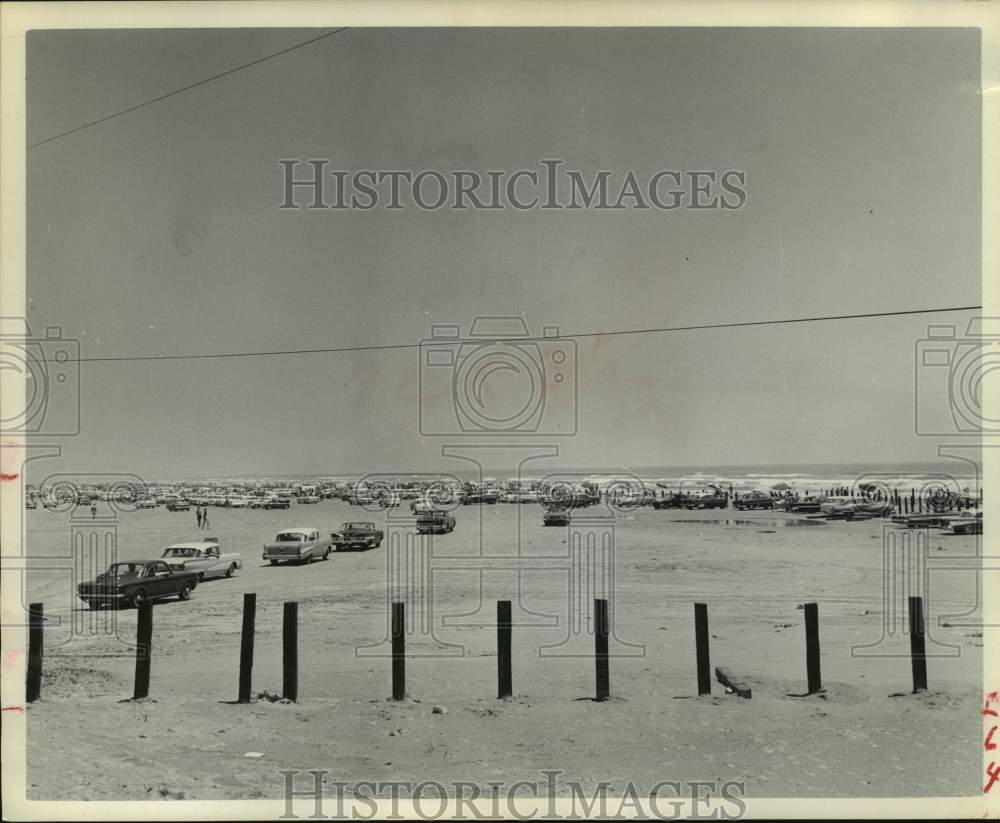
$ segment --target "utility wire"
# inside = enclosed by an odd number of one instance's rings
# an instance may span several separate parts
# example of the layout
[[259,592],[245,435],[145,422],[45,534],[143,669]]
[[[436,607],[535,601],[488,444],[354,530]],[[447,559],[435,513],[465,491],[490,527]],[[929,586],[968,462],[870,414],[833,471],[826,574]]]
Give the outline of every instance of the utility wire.
[[[907,310],[755,321],[692,325],[657,328],[601,331],[572,334],[561,334],[556,338],[545,337],[469,338],[462,340],[455,338],[442,338],[441,343],[466,343],[479,344],[513,342],[538,342],[559,339],[578,339],[595,337],[666,333],[670,332],[734,328],[887,317],[981,310],[982,306],[960,306],[943,308],[913,309]],[[412,349],[428,345],[428,340],[423,342],[376,345],[265,351],[253,351],[180,355],[148,355],[70,358],[68,362],[105,362],[187,360],[234,358],[331,353]]]
[[49,137],[26,146],[28,150],[62,138],[153,104],[259,64],[338,34],[351,27],[342,27],[297,44],[230,69],[122,110]]

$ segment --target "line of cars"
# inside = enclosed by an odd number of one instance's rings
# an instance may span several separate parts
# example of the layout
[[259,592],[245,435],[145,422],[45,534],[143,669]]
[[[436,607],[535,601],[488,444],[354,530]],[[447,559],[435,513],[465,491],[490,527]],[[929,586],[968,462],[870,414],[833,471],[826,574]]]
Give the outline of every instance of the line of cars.
[[206,538],[201,540],[178,543],[167,547],[158,559],[116,562],[93,580],[80,583],[77,588],[78,596],[92,609],[99,609],[105,606],[138,606],[145,602],[174,597],[187,601],[197,585],[209,578],[231,578],[242,566],[242,557],[236,553],[222,551],[218,538]]
[[943,532],[959,535],[974,535],[983,533],[983,514],[982,509],[960,512],[930,512],[911,514],[899,514],[891,516],[893,524],[908,528],[940,528]]
[[[92,610],[106,606],[138,606],[145,602],[174,597],[187,601],[198,584],[213,578],[232,578],[243,566],[242,557],[236,553],[223,551],[218,538],[205,538],[200,540],[177,543],[167,547],[160,558],[116,562],[94,579],[77,585],[77,594]],[[318,528],[311,526],[294,526],[278,532],[274,540],[263,546],[262,559],[271,566],[289,562],[310,564],[316,561],[326,561],[332,552],[363,551],[379,548],[384,538],[384,532],[369,521],[344,522],[340,529],[325,536]],[[455,529],[456,519],[442,510],[421,511],[416,518],[418,534],[447,534]]]
[[273,566],[283,562],[309,563],[327,560],[332,551],[353,551],[374,549],[380,546],[384,536],[384,531],[375,528],[374,522],[345,522],[339,531],[333,532],[327,538],[315,527],[294,527],[285,529],[278,533],[273,541],[264,545],[262,559]]

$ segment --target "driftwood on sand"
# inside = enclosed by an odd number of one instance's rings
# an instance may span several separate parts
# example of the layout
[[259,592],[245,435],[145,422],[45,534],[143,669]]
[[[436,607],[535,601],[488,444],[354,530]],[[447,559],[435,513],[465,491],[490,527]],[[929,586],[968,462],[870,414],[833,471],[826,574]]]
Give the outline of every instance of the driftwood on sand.
[[715,667],[715,674],[718,681],[741,697],[750,699],[752,695],[751,688],[742,681],[726,667]]

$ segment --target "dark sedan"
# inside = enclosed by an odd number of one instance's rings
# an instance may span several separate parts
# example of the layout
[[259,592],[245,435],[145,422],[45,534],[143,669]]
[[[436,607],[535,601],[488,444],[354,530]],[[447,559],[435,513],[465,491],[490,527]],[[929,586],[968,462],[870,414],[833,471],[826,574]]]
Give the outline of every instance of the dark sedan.
[[163,560],[140,560],[115,563],[95,579],[78,585],[78,595],[91,609],[99,609],[102,605],[129,606],[137,607],[145,602],[176,596],[181,600],[188,600],[197,583],[198,572],[174,570]]

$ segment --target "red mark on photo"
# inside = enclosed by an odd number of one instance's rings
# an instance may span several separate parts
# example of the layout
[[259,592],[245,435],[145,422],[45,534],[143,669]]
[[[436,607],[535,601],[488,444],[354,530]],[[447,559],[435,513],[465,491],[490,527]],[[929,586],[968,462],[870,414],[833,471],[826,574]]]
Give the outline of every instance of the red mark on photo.
[[[983,789],[984,794],[989,793],[1000,780],[1000,765],[992,760],[986,768],[987,781]],[[992,706],[1000,706],[1000,693],[994,691],[987,693],[982,712],[983,716],[998,717],[998,711]],[[984,750],[993,751],[997,749],[997,744],[992,741],[998,729],[998,724],[993,724],[987,733],[984,740]]]
[[22,706],[3,706],[5,707],[0,707],[0,711],[11,711],[24,712],[25,708]]
[[992,762],[986,767],[986,772],[989,778],[988,782],[983,789],[984,794],[989,793],[993,787],[1000,779],[1000,766],[996,762]]
[[16,474],[0,473],[0,481],[12,481],[16,480],[20,475]]

